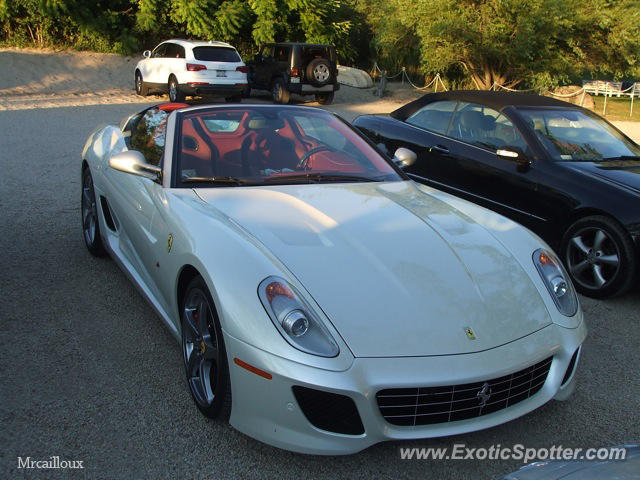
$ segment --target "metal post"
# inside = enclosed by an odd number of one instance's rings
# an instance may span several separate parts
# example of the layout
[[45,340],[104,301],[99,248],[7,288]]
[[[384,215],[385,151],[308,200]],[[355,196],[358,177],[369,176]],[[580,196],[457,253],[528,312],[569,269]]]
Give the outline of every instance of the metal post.
[[586,91],[583,86],[583,91],[580,104],[581,108],[584,105],[584,101],[586,93]]
[[387,81],[386,74],[386,70],[383,70],[381,74],[380,88],[379,89],[378,95],[381,99],[383,97],[386,86]]
[[437,93],[438,84],[437,79],[439,75],[439,74],[440,73],[436,74],[436,77],[434,83],[434,93]]
[[635,91],[637,82],[633,84],[633,87],[631,97],[630,113],[630,117],[632,116],[633,110],[633,104],[635,95]]
[[406,69],[403,65],[402,69],[402,73],[403,72],[401,76],[402,82],[401,84],[404,86],[406,71]]
[[603,111],[602,115],[605,116],[606,114],[607,99],[608,95],[605,93],[607,93],[605,90],[604,100]]

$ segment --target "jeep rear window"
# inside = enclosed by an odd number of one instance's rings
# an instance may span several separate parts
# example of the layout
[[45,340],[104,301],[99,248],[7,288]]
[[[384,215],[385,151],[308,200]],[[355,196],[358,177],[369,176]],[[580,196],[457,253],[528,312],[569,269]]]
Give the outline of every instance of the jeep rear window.
[[193,48],[193,53],[196,60],[204,61],[227,62],[240,62],[242,61],[239,55],[235,49],[222,47],[212,47],[204,46],[202,47],[197,47]]
[[312,46],[314,47],[306,46],[302,46],[302,53],[303,57],[308,58],[314,58],[321,57],[329,60],[333,60],[332,49],[329,47],[324,47]]

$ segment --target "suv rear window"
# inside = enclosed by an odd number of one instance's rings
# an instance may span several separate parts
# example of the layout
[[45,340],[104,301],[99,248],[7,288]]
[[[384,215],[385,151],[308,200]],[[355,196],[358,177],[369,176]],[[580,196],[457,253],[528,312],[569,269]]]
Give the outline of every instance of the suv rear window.
[[306,59],[310,59],[320,57],[333,61],[334,59],[333,50],[331,47],[311,46],[302,46],[302,56]]
[[241,58],[235,49],[222,47],[212,47],[205,46],[201,47],[197,47],[193,48],[193,52],[195,60],[205,61],[228,62],[241,62]]

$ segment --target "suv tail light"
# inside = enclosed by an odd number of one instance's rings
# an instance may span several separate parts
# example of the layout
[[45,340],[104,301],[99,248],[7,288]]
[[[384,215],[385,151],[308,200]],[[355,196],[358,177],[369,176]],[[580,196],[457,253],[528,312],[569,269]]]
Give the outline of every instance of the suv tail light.
[[245,66],[238,66],[235,70],[243,73],[247,73],[247,67]]
[[291,71],[291,76],[296,77],[300,76],[299,75],[299,69],[297,68],[292,68]]
[[186,66],[188,71],[196,71],[205,70],[207,69],[205,65],[199,64],[193,64],[187,63]]

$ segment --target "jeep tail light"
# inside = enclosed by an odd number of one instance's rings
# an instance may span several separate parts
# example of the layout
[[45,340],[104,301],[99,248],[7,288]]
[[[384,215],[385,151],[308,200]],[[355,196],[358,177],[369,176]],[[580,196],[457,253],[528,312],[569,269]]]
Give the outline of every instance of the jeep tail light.
[[292,68],[291,71],[291,76],[296,77],[300,76],[299,75],[299,69],[297,68]]
[[238,71],[242,73],[247,73],[247,67],[245,66],[238,66],[236,69],[236,71]]
[[205,70],[207,69],[205,65],[199,64],[195,64],[187,63],[186,66],[188,71],[196,71]]

